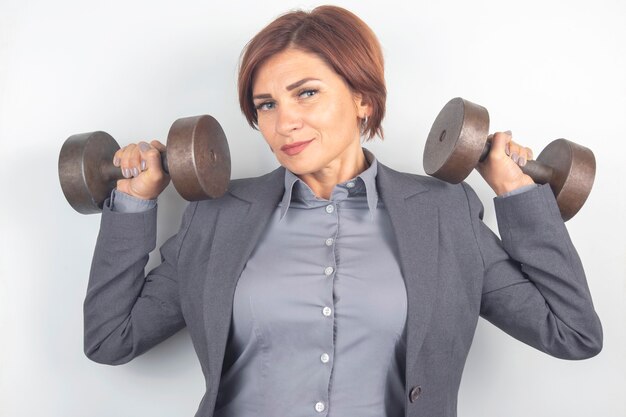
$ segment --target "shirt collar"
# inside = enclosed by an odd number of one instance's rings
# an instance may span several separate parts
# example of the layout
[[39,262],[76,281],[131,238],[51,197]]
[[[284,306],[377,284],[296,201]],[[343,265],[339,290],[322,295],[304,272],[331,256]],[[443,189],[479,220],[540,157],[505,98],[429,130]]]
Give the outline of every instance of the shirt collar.
[[285,170],[285,191],[280,205],[281,209],[280,219],[283,219],[291,204],[295,200],[300,201],[312,207],[323,205],[329,201],[337,202],[350,197],[366,195],[370,216],[373,216],[378,203],[378,193],[376,187],[376,178],[378,170],[377,161],[374,155],[368,150],[363,148],[364,155],[369,165],[367,169],[354,178],[336,185],[331,194],[330,200],[321,199],[316,196],[307,184],[296,175],[289,170]]

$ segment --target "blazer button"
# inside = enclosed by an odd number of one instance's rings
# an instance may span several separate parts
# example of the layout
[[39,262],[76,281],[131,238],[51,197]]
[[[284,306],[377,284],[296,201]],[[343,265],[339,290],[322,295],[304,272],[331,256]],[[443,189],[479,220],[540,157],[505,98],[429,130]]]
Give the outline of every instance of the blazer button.
[[415,386],[410,390],[409,397],[411,403],[415,402],[419,397],[421,394],[422,390],[421,386],[417,385],[419,386]]

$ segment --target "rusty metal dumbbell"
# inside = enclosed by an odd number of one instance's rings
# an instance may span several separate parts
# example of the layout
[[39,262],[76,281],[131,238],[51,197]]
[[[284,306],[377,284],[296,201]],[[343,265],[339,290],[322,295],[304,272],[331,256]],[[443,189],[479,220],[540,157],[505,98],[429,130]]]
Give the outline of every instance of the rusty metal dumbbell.
[[[172,124],[167,138],[166,151],[161,154],[164,171],[170,175],[175,188],[182,197],[189,201],[217,198],[225,193],[230,179],[231,168],[229,147],[224,133],[219,123],[210,115],[204,115],[178,119]],[[120,168],[113,165],[113,156],[120,146],[109,134],[100,131],[71,135],[64,143],[60,152],[58,169],[61,186],[66,199],[75,210],[83,214],[87,214],[100,212],[105,199],[110,195],[118,180],[124,178]]]
[[[487,157],[492,143],[488,138],[489,124],[489,114],[485,108],[461,98],[454,98],[443,107],[433,124],[426,142],[423,158],[424,169],[427,174],[451,183],[458,183],[464,180],[477,165]],[[539,155],[535,161],[531,160],[521,169],[537,183],[542,184],[549,183],[557,201],[563,220],[567,221],[575,215],[585,203],[593,185],[596,166],[594,154],[587,148],[565,139],[557,139],[549,144]]]

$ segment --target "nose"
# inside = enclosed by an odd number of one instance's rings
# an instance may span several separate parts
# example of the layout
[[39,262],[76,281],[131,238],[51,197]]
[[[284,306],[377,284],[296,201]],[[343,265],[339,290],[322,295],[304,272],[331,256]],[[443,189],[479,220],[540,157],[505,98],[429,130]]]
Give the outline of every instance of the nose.
[[276,132],[284,136],[290,136],[295,131],[299,129],[303,126],[302,115],[294,107],[285,105],[277,107]]

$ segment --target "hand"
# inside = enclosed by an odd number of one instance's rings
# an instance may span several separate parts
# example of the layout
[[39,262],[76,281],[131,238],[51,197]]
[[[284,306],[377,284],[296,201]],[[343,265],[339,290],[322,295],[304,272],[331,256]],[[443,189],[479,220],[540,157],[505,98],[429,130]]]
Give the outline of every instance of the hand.
[[477,165],[477,169],[486,181],[498,196],[502,195],[526,185],[534,184],[534,181],[528,175],[524,174],[520,168],[525,165],[527,161],[532,159],[533,155],[531,149],[522,146],[512,141],[512,136],[510,131],[505,132],[497,132],[489,137],[491,140],[491,149],[486,159]]
[[147,200],[156,199],[161,192],[166,188],[170,181],[170,177],[163,170],[160,153],[159,151],[165,151],[165,146],[158,141],[154,140],[149,144],[145,142],[141,142],[138,144],[132,144],[120,149],[114,154],[113,163],[116,167],[121,167],[124,178],[117,181],[117,190],[138,198]]

